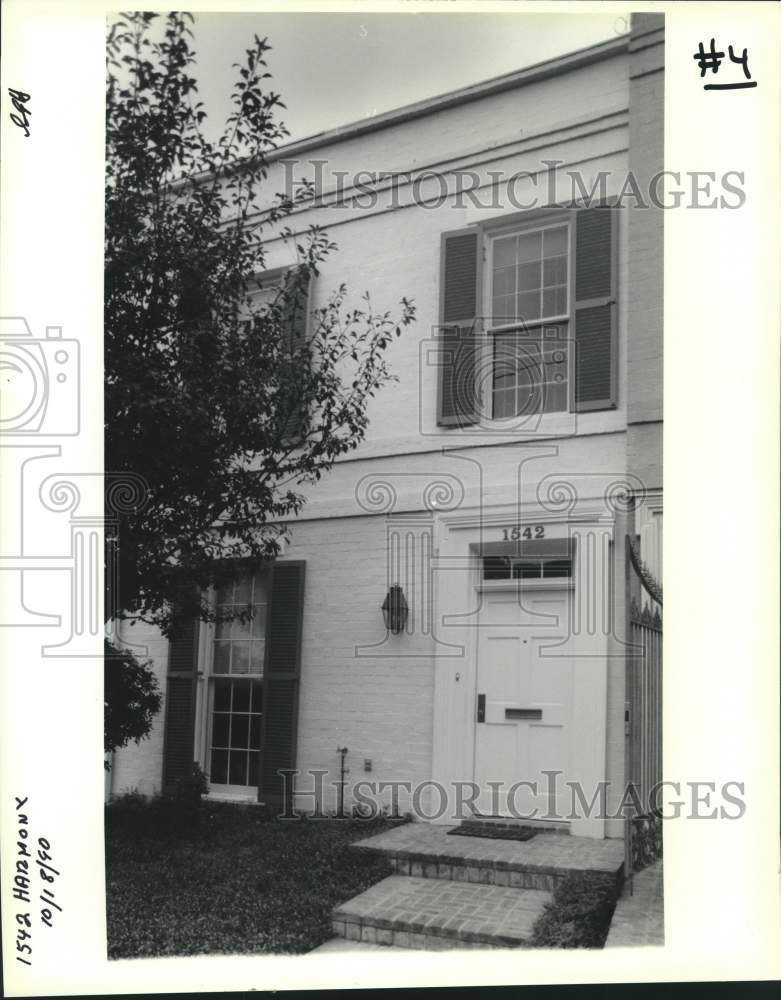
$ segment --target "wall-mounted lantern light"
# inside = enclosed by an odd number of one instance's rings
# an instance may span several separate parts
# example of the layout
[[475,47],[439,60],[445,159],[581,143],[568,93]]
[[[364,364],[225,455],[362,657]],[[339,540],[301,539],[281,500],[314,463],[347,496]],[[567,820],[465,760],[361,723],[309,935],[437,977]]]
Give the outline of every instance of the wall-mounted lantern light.
[[398,634],[404,629],[408,616],[408,606],[400,585],[396,584],[391,586],[382,605],[382,611],[386,629],[390,630],[394,634]]

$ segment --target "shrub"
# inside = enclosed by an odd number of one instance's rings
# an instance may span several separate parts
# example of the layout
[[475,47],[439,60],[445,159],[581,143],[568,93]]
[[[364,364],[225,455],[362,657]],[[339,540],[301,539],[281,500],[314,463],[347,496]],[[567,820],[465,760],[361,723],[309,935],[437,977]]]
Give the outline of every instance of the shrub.
[[193,762],[190,773],[175,780],[172,796],[176,803],[180,806],[187,809],[198,808],[202,801],[203,796],[208,795],[209,787],[206,774],[197,763]]
[[532,945],[536,947],[557,948],[601,948],[604,944],[615,907],[618,890],[615,878],[605,873],[591,872],[572,872],[565,877],[554,891],[553,902],[548,904],[533,928]]
[[[161,698],[156,677],[148,664],[137,661],[130,651],[114,647],[105,639],[104,644],[104,752],[108,754],[127,745],[131,740],[138,743],[149,735],[154,717],[160,710]],[[110,770],[110,764],[107,759],[103,765]]]

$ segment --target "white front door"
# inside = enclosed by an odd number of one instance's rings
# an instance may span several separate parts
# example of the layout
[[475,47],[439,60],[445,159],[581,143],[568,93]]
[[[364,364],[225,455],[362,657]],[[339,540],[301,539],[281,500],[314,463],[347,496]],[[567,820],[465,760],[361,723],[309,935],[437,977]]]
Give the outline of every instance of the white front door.
[[475,735],[475,782],[481,791],[474,807],[481,814],[543,819],[566,818],[570,803],[569,788],[564,784],[571,771],[570,754],[573,666],[570,656],[558,655],[554,645],[568,636],[572,591],[565,588],[530,590],[511,585],[507,589],[483,591],[477,647],[477,671]]

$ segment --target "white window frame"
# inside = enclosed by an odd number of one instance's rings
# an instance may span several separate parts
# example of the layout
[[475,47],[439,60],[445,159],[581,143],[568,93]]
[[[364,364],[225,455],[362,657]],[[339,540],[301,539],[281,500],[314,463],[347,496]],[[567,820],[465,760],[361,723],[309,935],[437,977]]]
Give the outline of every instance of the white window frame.
[[[524,327],[528,330],[567,325],[567,405],[565,409],[540,414],[541,418],[575,412],[575,372],[572,330],[574,315],[574,284],[575,228],[569,209],[553,215],[549,210],[545,218],[531,219],[521,222],[515,221],[504,225],[486,226],[483,230],[483,253],[484,259],[482,296],[484,304],[483,343],[481,352],[480,365],[482,370],[491,372],[490,399],[482,401],[482,419],[497,427],[515,418],[511,416],[498,418],[494,416],[494,378],[495,336],[512,332]],[[567,228],[567,312],[559,315],[528,321],[497,325],[493,325],[493,312],[494,248],[497,240],[511,236],[543,231],[556,228]]]
[[[263,674],[214,673],[214,645],[216,637],[216,626],[214,622],[201,623],[198,662],[198,684],[196,714],[196,757],[207,777],[209,788],[209,799],[237,801],[254,803],[258,801],[258,785],[245,786],[211,782],[211,758],[214,696],[214,681],[221,679],[264,682],[267,666],[267,653],[265,658]],[[211,607],[216,608],[216,590],[210,587],[206,596]],[[260,567],[246,571],[254,575],[260,572]],[[270,590],[266,600],[266,608],[270,606]],[[264,684],[263,714],[266,709]],[[261,721],[261,743],[263,723]]]

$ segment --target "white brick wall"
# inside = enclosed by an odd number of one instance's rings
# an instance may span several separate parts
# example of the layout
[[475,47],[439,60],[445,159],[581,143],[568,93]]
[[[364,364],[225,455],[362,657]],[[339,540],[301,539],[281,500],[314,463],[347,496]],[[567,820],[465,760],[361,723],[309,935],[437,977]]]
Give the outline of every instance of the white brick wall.
[[[380,642],[385,636],[381,605],[386,593],[386,528],[383,516],[365,516],[296,525],[286,557],[306,559],[304,631],[299,717],[298,768],[328,770],[327,783],[339,780],[338,746],[348,746],[349,781],[361,779],[422,781],[430,777],[433,706],[433,664],[426,655],[431,645],[406,635],[393,636],[380,652],[396,651],[397,656],[356,656],[355,647]],[[372,773],[363,772],[365,758],[372,760]],[[303,798],[303,808],[312,800]]]

